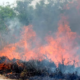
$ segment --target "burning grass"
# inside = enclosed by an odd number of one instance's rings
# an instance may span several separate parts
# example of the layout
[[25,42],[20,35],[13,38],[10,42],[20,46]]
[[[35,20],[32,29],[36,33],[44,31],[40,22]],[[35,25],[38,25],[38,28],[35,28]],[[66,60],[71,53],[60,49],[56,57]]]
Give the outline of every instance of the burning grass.
[[[78,78],[79,80],[80,78],[80,76],[77,76],[80,74],[79,69],[80,71],[80,67],[78,67],[79,59],[78,55],[76,54],[79,49],[77,44],[76,40],[79,36],[78,37],[77,33],[71,31],[70,26],[69,28],[68,23],[64,22],[67,24],[61,24],[62,20],[59,25],[58,31],[56,32],[54,37],[51,36],[47,36],[46,39],[47,42],[44,45],[36,44],[36,36],[35,32],[31,29],[33,28],[28,26],[26,28],[25,26],[22,32],[21,31],[21,36],[19,41],[13,44],[10,44],[4,47],[0,52],[1,55],[0,60],[0,74],[4,74],[7,78],[8,77],[12,79],[21,79],[25,80],[26,79],[35,80],[35,78],[39,80],[45,80],[47,77],[51,79],[62,79],[73,80]],[[2,57],[2,56],[6,56],[7,57]],[[34,42],[35,44],[33,44]],[[75,48],[74,46],[75,44]]]
[[73,69],[73,67],[76,68],[74,66],[70,65],[72,66],[66,66],[63,64],[59,64],[59,67],[55,67],[57,66],[52,62],[46,61],[48,60],[39,61],[35,60],[31,60],[27,62],[26,62],[19,60],[14,59],[9,61],[11,62],[6,63],[7,59],[8,61],[9,59],[5,57],[1,57],[0,64],[1,65],[3,66],[0,66],[0,74],[2,74],[9,78],[14,79],[19,79],[26,80],[24,79],[35,80],[35,79],[40,80],[40,79],[44,80],[48,78],[50,78],[48,80],[62,79],[69,80],[69,79],[72,80],[77,80],[78,79],[79,80],[80,78],[80,77],[77,72],[77,71],[69,73],[68,72],[66,73],[67,70],[66,69],[70,67]]

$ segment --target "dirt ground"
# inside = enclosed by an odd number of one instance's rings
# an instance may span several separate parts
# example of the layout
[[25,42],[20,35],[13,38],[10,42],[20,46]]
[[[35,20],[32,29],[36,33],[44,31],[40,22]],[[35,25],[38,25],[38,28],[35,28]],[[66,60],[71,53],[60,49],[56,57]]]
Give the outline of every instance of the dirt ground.
[[16,80],[14,79],[9,79],[6,77],[2,75],[0,75],[0,80]]

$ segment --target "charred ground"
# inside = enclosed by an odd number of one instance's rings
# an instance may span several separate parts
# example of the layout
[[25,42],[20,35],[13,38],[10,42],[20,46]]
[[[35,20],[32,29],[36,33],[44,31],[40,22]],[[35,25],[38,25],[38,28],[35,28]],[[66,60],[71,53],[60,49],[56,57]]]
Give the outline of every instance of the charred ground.
[[77,73],[77,71],[76,71],[72,73],[64,73],[64,69],[67,69],[64,67],[68,67],[70,66],[66,66],[63,64],[59,64],[59,66],[57,69],[56,66],[53,62],[46,61],[48,60],[39,61],[35,60],[31,60],[27,62],[26,62],[19,60],[16,59],[10,60],[6,57],[0,57],[0,74],[2,74],[9,78],[14,79],[25,79],[23,80],[27,79],[32,80],[38,79],[36,80],[46,80],[44,79],[48,80],[59,79],[74,80],[78,80],[77,79],[79,80],[80,78],[80,77]]

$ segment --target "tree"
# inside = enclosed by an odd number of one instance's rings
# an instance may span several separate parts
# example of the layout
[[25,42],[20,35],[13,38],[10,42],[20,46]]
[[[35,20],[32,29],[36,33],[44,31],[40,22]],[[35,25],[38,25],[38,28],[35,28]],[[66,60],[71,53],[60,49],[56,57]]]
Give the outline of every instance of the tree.
[[8,5],[6,6],[0,6],[0,31],[6,30],[9,25],[6,23],[10,20],[13,19],[16,15],[13,9],[14,8],[12,8]]

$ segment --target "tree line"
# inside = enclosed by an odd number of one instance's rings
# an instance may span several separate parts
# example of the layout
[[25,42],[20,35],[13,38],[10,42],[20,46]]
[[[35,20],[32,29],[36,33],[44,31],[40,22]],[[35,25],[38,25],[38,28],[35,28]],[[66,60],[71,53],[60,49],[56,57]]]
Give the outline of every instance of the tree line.
[[[64,14],[65,12],[64,6],[67,4],[69,4],[69,2],[70,1],[66,0],[63,2],[60,1],[62,0],[57,0],[55,3],[55,0],[47,0],[47,2],[46,4],[46,0],[40,0],[40,2],[36,3],[35,8],[31,5],[29,4],[31,4],[33,0],[25,0],[19,1],[20,0],[16,1],[16,6],[12,7],[9,4],[5,6],[0,6],[0,31],[2,31],[7,30],[7,26],[11,25],[7,22],[14,19],[15,18],[17,18],[22,25],[24,26],[24,25],[26,26],[30,24],[32,24],[37,27],[37,26],[43,28],[43,30],[44,30],[46,26],[46,31],[50,30],[48,29],[53,29],[54,31],[53,27],[54,28],[53,26],[55,26],[57,22],[57,20],[58,22],[60,18],[60,14]],[[44,27],[41,27],[42,26]]]

